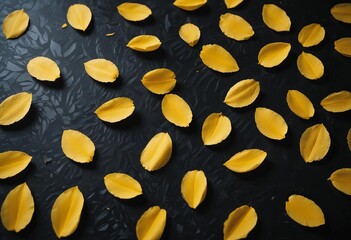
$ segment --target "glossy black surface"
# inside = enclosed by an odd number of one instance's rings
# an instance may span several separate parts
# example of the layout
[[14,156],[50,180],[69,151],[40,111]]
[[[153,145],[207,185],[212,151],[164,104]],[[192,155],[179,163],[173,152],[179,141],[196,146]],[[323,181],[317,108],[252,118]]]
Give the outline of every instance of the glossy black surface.
[[[158,205],[167,210],[167,225],[162,239],[222,239],[223,223],[231,211],[246,203],[256,208],[259,218],[256,228],[249,235],[248,239],[349,239],[351,223],[351,197],[336,190],[327,179],[334,170],[351,166],[351,155],[346,142],[346,135],[350,126],[350,112],[334,114],[324,111],[319,102],[330,93],[351,88],[351,60],[335,52],[333,42],[337,39],[351,36],[351,26],[334,20],[329,10],[337,1],[301,0],[273,2],[285,9],[292,21],[291,32],[277,33],[265,26],[261,17],[262,5],[270,1],[247,0],[235,9],[227,10],[223,0],[209,0],[207,5],[191,13],[174,7],[171,0],[154,0],[144,1],[153,11],[153,16],[143,22],[133,23],[126,21],[117,13],[116,8],[122,1],[103,0],[79,1],[87,4],[93,12],[93,21],[85,34],[71,28],[61,29],[61,25],[66,22],[66,11],[75,1],[31,0],[0,0],[0,22],[10,12],[23,7],[30,17],[30,25],[26,33],[18,39],[6,40],[2,33],[0,39],[0,101],[12,94],[22,91],[33,92],[33,103],[30,111],[24,119],[14,125],[0,128],[0,152],[11,150],[24,151],[33,156],[32,162],[23,172],[14,177],[0,181],[0,203],[12,188],[24,182],[28,184],[35,200],[35,213],[28,227],[18,234],[7,231],[0,225],[0,239],[56,239],[50,220],[51,208],[59,193],[77,184],[86,199],[79,228],[69,239],[135,239],[135,225],[141,214],[151,206]],[[160,105],[162,98],[151,93],[139,82],[147,71],[166,66],[176,73],[177,84],[173,92],[183,97],[192,109],[194,117],[189,128],[179,128],[166,121],[162,114]],[[326,219],[326,226],[310,229],[296,224],[285,213],[285,202],[291,194],[301,194],[312,199],[323,209]],[[324,123],[330,133],[332,141],[330,151],[322,161],[309,164],[305,163],[299,153],[299,139],[305,129],[317,123]],[[170,162],[161,170],[151,173],[144,170],[139,162],[140,153],[152,136],[161,131],[168,131],[172,139],[174,150]],[[61,136],[63,129],[76,129],[88,135],[97,146],[94,161],[88,164],[77,164],[65,157],[60,146]],[[241,70],[233,74],[220,74],[205,67],[198,56],[203,44],[219,43],[235,57]],[[255,107],[268,107],[282,115],[290,127],[285,140],[277,141],[268,139],[258,132],[253,118]],[[197,210],[190,209],[182,198],[180,192],[180,182],[186,172],[194,169],[204,170],[208,180],[208,195]],[[129,201],[116,199],[106,191],[102,178],[110,172],[125,172],[140,181],[145,195]],[[233,128],[231,135],[226,141],[214,147],[204,147],[201,138],[201,129],[204,119],[213,112],[222,112],[231,119]],[[252,106],[241,109],[232,109],[223,103],[226,93],[233,84],[245,78],[254,78],[260,82],[262,92]],[[121,123],[107,124],[99,120],[93,112],[104,102],[118,96],[125,96],[134,99],[136,110],[132,116]],[[232,155],[246,148],[259,148],[268,152],[268,157],[259,168],[249,173],[236,174],[222,166]],[[219,16],[227,12],[235,13],[245,18],[254,27],[255,35],[249,41],[237,42],[226,37],[218,28]],[[26,64],[32,57],[45,55],[57,62],[61,70],[61,79],[54,83],[40,82],[30,77],[26,70]],[[114,84],[102,84],[90,79],[84,70],[83,63],[97,57],[112,60],[120,69],[120,76]],[[266,69],[257,64],[257,56],[261,46],[274,41],[290,42],[293,48],[287,59],[278,67]],[[300,119],[289,110],[285,100],[288,89],[296,89],[306,94],[314,104],[316,113],[310,121]],[[297,71],[296,60],[302,50],[312,53],[323,61],[326,72],[320,80],[310,82]],[[326,30],[326,38],[318,46],[305,49],[297,42],[297,35],[302,27],[313,22],[320,23]],[[152,53],[139,53],[124,47],[131,38],[141,34],[155,34],[162,40],[162,48]],[[194,48],[190,48],[178,36],[179,27],[186,22],[192,22],[200,27],[202,34],[200,41]],[[117,33],[112,37],[105,37],[110,32]]]

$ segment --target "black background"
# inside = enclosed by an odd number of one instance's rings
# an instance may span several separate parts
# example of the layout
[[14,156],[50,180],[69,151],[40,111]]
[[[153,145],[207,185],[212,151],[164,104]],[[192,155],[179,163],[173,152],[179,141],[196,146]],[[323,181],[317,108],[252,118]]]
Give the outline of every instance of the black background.
[[[51,223],[50,214],[53,203],[60,193],[73,186],[78,185],[85,199],[81,221],[76,231],[69,239],[135,239],[135,225],[141,214],[151,206],[158,205],[167,210],[167,224],[162,239],[223,239],[223,223],[231,211],[246,203],[257,210],[259,221],[247,239],[349,239],[351,223],[351,198],[336,190],[327,179],[335,169],[351,166],[351,153],[347,148],[346,137],[350,124],[350,112],[334,114],[324,111],[319,102],[330,93],[351,88],[351,61],[334,50],[333,42],[339,38],[351,36],[351,25],[335,21],[329,10],[337,1],[304,0],[281,1],[245,0],[238,8],[227,10],[223,0],[209,0],[207,4],[194,12],[187,12],[173,6],[171,0],[155,0],[143,1],[153,10],[153,15],[145,21],[137,23],[128,22],[117,13],[116,8],[122,1],[78,1],[87,4],[93,12],[93,20],[85,33],[70,28],[61,29],[61,25],[66,22],[66,10],[77,1],[30,0],[0,0],[0,22],[13,10],[24,8],[30,17],[30,24],[26,33],[18,39],[6,40],[2,33],[0,39],[0,101],[12,94],[25,91],[33,93],[33,102],[27,117],[14,125],[0,128],[0,151],[15,150],[24,151],[34,157],[29,166],[17,176],[0,181],[0,202],[2,203],[9,191],[19,184],[27,181],[35,201],[35,211],[31,223],[19,233],[8,232],[0,225],[0,239],[56,239]],[[143,75],[151,69],[166,67],[176,72],[177,84],[173,92],[184,98],[192,109],[194,117],[189,128],[179,128],[166,121],[162,114],[160,105],[162,98],[149,92],[140,82]],[[303,227],[292,221],[285,213],[285,202],[291,194],[301,194],[315,201],[324,211],[327,225],[313,229]],[[299,153],[299,139],[305,129],[317,123],[324,123],[331,135],[331,148],[323,161],[306,164]],[[151,173],[144,170],[139,162],[140,152],[157,132],[168,131],[173,141],[173,153],[170,162],[161,170]],[[78,164],[65,157],[60,146],[63,129],[76,129],[90,137],[96,145],[94,161],[88,164]],[[208,180],[208,192],[205,200],[195,211],[189,208],[180,195],[180,182],[185,172],[195,169],[204,170]],[[258,132],[253,118],[255,107],[269,107],[283,116],[289,127],[286,139],[281,141],[270,140]],[[235,56],[241,71],[231,74],[217,73],[204,66],[199,57],[203,44],[218,43]],[[106,191],[102,178],[110,172],[122,172],[131,175],[142,184],[144,195],[135,199],[126,201],[115,198]],[[233,131],[226,141],[214,147],[204,147],[201,138],[201,126],[206,117],[213,112],[222,112],[232,120]],[[247,78],[259,80],[261,87],[260,95],[253,105],[242,109],[232,109],[222,102],[232,84]],[[136,110],[131,117],[118,124],[107,124],[99,120],[93,112],[104,102],[119,95],[134,99]],[[268,157],[258,169],[244,174],[233,173],[222,165],[233,155],[246,148],[259,148],[268,152]],[[218,28],[219,16],[227,12],[240,15],[254,27],[255,35],[248,41],[240,42],[227,38]],[[89,78],[84,70],[83,63],[97,57],[109,59],[119,67],[121,77],[113,84],[99,83]],[[41,55],[46,56],[57,62],[61,70],[61,79],[53,83],[40,82],[30,77],[26,70],[28,60]],[[257,64],[257,56],[261,46],[274,41],[291,42],[292,49],[287,59],[278,67],[266,69]],[[292,21],[291,32],[277,33],[265,26],[260,13],[264,3],[275,3],[286,10]],[[313,103],[316,111],[315,116],[309,121],[300,119],[289,110],[285,100],[288,89],[296,89],[307,95]],[[325,67],[325,74],[320,80],[312,81],[304,78],[297,70],[296,58],[304,50],[320,58]],[[305,50],[297,41],[297,34],[303,26],[314,22],[319,23],[327,30],[322,44]],[[125,47],[129,39],[141,34],[155,34],[162,42],[162,48],[152,53],[139,53]],[[192,49],[178,37],[179,26],[190,21],[200,27],[202,35],[198,44]],[[105,37],[110,32],[117,33],[112,37]]]

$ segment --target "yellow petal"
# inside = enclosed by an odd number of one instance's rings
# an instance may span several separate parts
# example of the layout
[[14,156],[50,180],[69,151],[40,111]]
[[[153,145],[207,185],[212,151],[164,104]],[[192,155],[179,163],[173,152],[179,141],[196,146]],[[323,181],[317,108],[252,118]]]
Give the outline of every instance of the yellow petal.
[[344,193],[348,195],[351,195],[351,168],[343,168],[335,171],[332,174],[328,180],[330,180],[335,188]]
[[254,208],[246,205],[242,205],[244,206],[239,207],[232,212],[230,214],[227,219],[224,223],[224,227],[223,232],[224,236],[224,240],[234,240],[246,238],[248,234],[249,234],[256,225],[258,219],[257,214]]
[[205,65],[213,70],[223,73],[229,73],[236,72],[240,69],[236,61],[232,55],[226,50],[222,47],[216,44],[207,44],[209,45],[204,45],[201,52],[200,53],[200,57],[202,61]]
[[119,71],[116,65],[110,61],[105,59],[99,58],[101,59],[94,59],[84,63],[85,70],[89,76],[95,80],[100,82],[109,83],[114,82],[119,75]]
[[40,56],[41,57],[36,57],[30,60],[27,65],[27,70],[31,76],[37,79],[37,80],[46,81],[54,81],[59,78],[60,78],[60,70],[58,66],[54,61],[49,58]]
[[234,108],[239,108],[247,106],[254,102],[258,96],[260,91],[260,86],[259,82],[254,80],[255,79],[247,79],[238,82],[229,89],[225,98],[224,103]]
[[231,123],[230,119],[222,114],[223,113],[211,113],[205,120],[202,127],[202,139],[204,143],[204,145],[214,145],[219,143],[223,141],[228,137],[232,130]]
[[8,151],[0,153],[0,179],[4,179],[10,177],[11,177],[19,173],[25,169],[31,161],[32,157],[27,154],[23,152],[17,151]]
[[137,239],[140,240],[156,240],[160,239],[163,233],[166,223],[166,216],[167,214],[165,209],[162,209],[158,206],[154,206],[145,211],[139,219],[136,226],[136,231]]
[[141,35],[135,37],[128,42],[127,47],[128,47],[134,50],[142,52],[149,52],[157,50],[161,45],[161,43],[159,39],[155,36],[151,35]]
[[228,13],[221,15],[220,18],[219,26],[222,32],[228,37],[236,40],[239,41],[247,40],[248,39],[254,35],[254,32],[251,25],[244,19],[240,16],[229,13]]
[[309,53],[302,52],[299,56],[297,60],[297,63],[298,69],[302,75],[311,80],[315,80],[320,78],[323,76],[324,72],[324,68],[323,64],[318,58],[313,55]]
[[169,135],[168,133],[162,132],[157,134],[151,139],[143,150],[141,154],[140,161],[142,165],[146,170],[151,171],[157,170],[161,168],[167,164],[171,157],[172,153],[172,140]]
[[183,198],[191,208],[196,209],[199,204],[203,201],[206,195],[207,189],[207,180],[205,175],[203,171],[199,170],[194,170],[186,173],[183,178],[181,184],[181,193]]
[[195,25],[191,23],[187,23],[187,24],[182,25],[179,30],[179,34],[182,40],[184,40],[188,45],[192,47],[196,45],[198,42],[200,38],[201,34],[200,29]]
[[79,223],[84,203],[84,199],[83,195],[77,185],[61,193],[55,201],[51,211],[51,216],[52,226],[58,238],[65,237],[71,235],[76,229]]
[[317,45],[324,39],[325,35],[325,30],[320,24],[312,23],[314,24],[310,24],[302,28],[298,36],[298,40],[302,45],[304,47],[309,47]]
[[351,128],[350,128],[347,134],[347,142],[350,152],[351,150]]
[[92,161],[93,159],[94,154],[95,150],[95,146],[94,144],[87,136],[80,132],[75,130],[64,130],[62,136],[61,146],[64,153],[67,157],[76,162],[83,163],[87,163]]
[[13,231],[18,232],[26,227],[30,222],[32,218],[35,209],[33,197],[29,188],[26,183],[24,183],[19,185],[15,188],[9,192],[4,201],[1,208],[1,219],[4,226],[8,231]]
[[307,128],[300,138],[300,151],[301,155],[305,161],[309,163],[314,161],[318,161],[324,158],[327,153],[329,150],[331,142],[329,133],[323,124],[317,124],[313,126],[308,128]]
[[88,27],[90,23],[92,18],[92,14],[90,8],[83,4],[74,4],[69,7],[69,8],[67,12],[67,19],[69,24],[75,29],[85,31]]
[[153,93],[158,94],[164,94],[168,93],[173,90],[176,84],[176,76],[174,72],[166,68],[158,68],[160,69],[155,69],[151,71],[150,71],[144,75],[141,81],[144,86],[150,91]]
[[125,199],[130,199],[142,194],[142,190],[141,186],[137,180],[126,174],[120,173],[113,173],[106,175],[104,178],[104,182],[107,189],[112,195],[118,198]]
[[162,112],[165,118],[170,122],[177,126],[182,127],[189,127],[193,117],[192,112],[189,106],[180,96],[173,94],[166,94],[163,99],[161,104]]
[[228,9],[234,8],[244,1],[245,0],[224,0],[226,5]]
[[351,110],[351,92],[347,91],[341,91],[339,92],[335,92],[330,94],[321,101],[321,106],[326,110],[330,112],[338,113],[339,112],[345,112]]
[[334,5],[331,9],[331,13],[336,20],[346,23],[351,23],[351,3],[341,3]]
[[141,21],[145,19],[152,14],[152,11],[145,5],[137,3],[125,2],[127,3],[123,3],[116,7],[120,15],[127,20],[132,21]]
[[343,55],[347,57],[351,57],[351,37],[346,37],[348,38],[343,38],[339,39],[334,42],[334,46],[335,50],[342,54]]
[[7,39],[11,39],[16,38],[22,35],[26,30],[28,26],[29,22],[29,17],[27,13],[22,9],[21,10],[17,10],[13,12],[6,16],[2,25],[2,30],[6,38]]
[[313,201],[303,196],[299,195],[291,195],[285,205],[286,211],[289,217],[296,222],[304,226],[309,227],[317,227],[321,225],[324,225],[325,223],[324,215],[320,207]]
[[291,26],[291,22],[289,17],[284,10],[277,6],[273,4],[264,4],[262,11],[262,17],[265,24],[270,28],[278,32],[289,31]]
[[106,102],[99,107],[95,112],[96,115],[102,120],[106,122],[115,123],[125,119],[129,117],[134,111],[135,107],[133,102],[134,101],[130,99],[125,97],[117,97]]
[[67,28],[68,24],[67,26],[67,23],[63,23],[61,27],[63,29]]
[[286,99],[288,105],[291,111],[298,116],[304,119],[309,119],[314,116],[315,111],[312,102],[302,93],[296,90],[289,90],[287,94]]
[[284,139],[286,134],[288,130],[288,127],[285,121],[282,116],[275,112],[267,108],[256,108],[255,115],[255,119],[256,125],[259,131],[265,136],[269,138],[277,140],[281,140]]
[[175,0],[173,4],[177,7],[187,11],[192,11],[197,9],[206,4],[207,0]]
[[240,173],[248,172],[253,170],[257,168],[265,159],[267,155],[268,154],[264,151],[259,149],[247,149],[237,153],[233,156],[226,162],[224,164],[227,168],[235,172]]
[[14,94],[8,97],[2,102],[0,104],[0,125],[9,125],[19,121],[27,114],[30,108],[32,100],[32,93],[22,92],[20,93]]
[[114,34],[116,33],[113,32],[105,34],[106,37],[110,37],[116,35]]
[[283,62],[287,57],[291,49],[291,45],[289,43],[281,42],[274,42],[276,43],[271,43],[264,46],[260,51],[258,57],[258,63],[264,67],[269,68],[271,68],[277,66]]

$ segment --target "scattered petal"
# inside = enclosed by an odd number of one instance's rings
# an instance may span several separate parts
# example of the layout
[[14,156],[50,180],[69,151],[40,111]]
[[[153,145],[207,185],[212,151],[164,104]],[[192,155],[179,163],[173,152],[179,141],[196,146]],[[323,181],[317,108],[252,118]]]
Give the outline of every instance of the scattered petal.
[[32,95],[31,93],[23,92],[19,92],[21,93],[14,94],[8,97],[0,103],[0,125],[9,125],[19,121],[27,114],[30,108],[32,101]]
[[351,57],[351,37],[346,37],[348,38],[343,38],[339,39],[334,42],[334,46],[335,50],[342,54],[343,55],[347,57]]
[[230,119],[221,113],[211,113],[205,120],[202,127],[202,139],[204,143],[204,145],[214,145],[219,143],[223,141],[228,137],[232,130],[231,123]]
[[117,97],[106,102],[99,107],[95,112],[96,115],[102,120],[106,122],[115,123],[125,119],[129,117],[134,111],[135,107],[133,102],[134,101],[130,99],[125,97]]
[[118,6],[117,5],[117,10],[121,16],[127,20],[132,21],[141,21],[145,19],[151,15],[152,13],[151,9],[149,8],[145,5],[137,3],[125,2],[127,3],[123,3]]
[[92,14],[90,8],[83,4],[74,4],[69,7],[69,8],[67,12],[67,19],[69,24],[75,29],[85,31],[88,27],[90,23],[92,18]]
[[176,1],[172,4],[175,5],[177,7],[187,11],[193,11],[197,9],[206,4],[207,0],[174,0]]
[[336,20],[346,23],[351,23],[351,3],[341,3],[334,5],[331,9],[331,13]]
[[142,52],[149,52],[157,50],[161,45],[161,43],[159,39],[155,36],[151,35],[140,35],[135,37],[128,42],[127,47],[128,47],[134,50]]
[[28,14],[22,9],[20,10],[17,10],[7,15],[3,22],[2,26],[2,30],[6,38],[7,39],[11,39],[20,37],[26,30],[28,28],[29,22],[29,18]]
[[335,92],[330,94],[321,101],[321,106],[327,111],[337,113],[341,112],[345,112],[351,110],[351,92],[347,91],[342,91],[338,92]]
[[265,45],[260,51],[258,57],[258,63],[264,67],[269,68],[271,68],[277,66],[283,62],[287,57],[291,49],[291,45],[289,43],[281,42],[276,42]]
[[201,34],[200,29],[195,25],[191,23],[187,23],[187,24],[182,25],[179,30],[179,35],[183,41],[184,40],[189,46],[194,47],[198,42],[200,38]]
[[146,170],[151,171],[157,170],[161,168],[167,164],[171,157],[172,153],[172,140],[169,135],[168,133],[162,132],[157,134],[151,139],[143,150],[141,154],[140,161],[142,165]]
[[317,45],[324,39],[325,35],[325,30],[320,24],[314,23],[312,24],[310,24],[302,28],[298,35],[298,40],[304,48],[305,47],[309,47]]
[[151,71],[150,71],[144,75],[141,81],[144,86],[150,91],[153,93],[158,94],[164,94],[168,93],[173,90],[176,84],[176,76],[174,72],[166,68],[158,68],[160,69],[155,69]]
[[43,81],[54,81],[59,78],[60,78],[60,70],[57,64],[52,60],[49,58],[40,56],[32,59],[28,62],[27,66],[27,70],[30,75],[38,80]]
[[246,40],[250,38],[254,35],[254,32],[251,25],[244,19],[240,16],[229,13],[227,13],[222,15],[221,14],[220,19],[219,26],[221,30],[227,37],[240,41]]
[[299,56],[297,60],[297,63],[298,69],[302,75],[311,80],[316,80],[322,77],[324,73],[324,68],[323,64],[318,58],[313,55],[309,53],[302,52]]
[[0,153],[0,179],[3,179],[14,176],[22,171],[27,167],[30,162],[32,158],[31,156],[23,152],[17,151],[8,151]]
[[315,110],[313,105],[311,101],[302,93],[296,90],[289,90],[287,94],[286,99],[288,105],[291,111],[298,116],[304,119],[309,119],[314,116]]
[[307,128],[300,138],[300,151],[301,155],[305,161],[305,162],[310,163],[314,161],[318,161],[324,158],[329,150],[331,142],[330,136],[329,133],[323,124],[317,124],[313,126],[308,128]]
[[137,180],[126,174],[122,173],[113,173],[106,175],[104,178],[104,182],[107,189],[112,195],[118,198],[125,199],[131,199],[142,194],[142,190],[141,186]]
[[251,104],[255,101],[259,94],[260,90],[260,86],[259,82],[254,80],[255,79],[247,79],[238,82],[229,89],[225,98],[224,103],[234,108],[241,108],[247,106]]
[[187,203],[190,208],[196,209],[199,204],[203,201],[206,195],[207,189],[207,180],[205,175],[203,171],[199,170],[194,170],[186,173],[183,178],[181,184],[181,193],[183,198]]
[[235,172],[239,173],[243,173],[251,171],[257,168],[265,159],[267,155],[268,154],[264,151],[259,149],[247,149],[237,153],[233,156],[226,162],[224,164],[227,168]]
[[320,207],[313,201],[303,196],[299,195],[291,195],[288,200],[285,204],[286,211],[289,217],[300,225],[308,227],[317,227],[325,224],[324,214],[323,213]]
[[68,24],[67,26],[67,23],[63,23],[61,27],[63,29],[67,28]]
[[166,94],[163,99],[161,104],[162,112],[165,118],[170,122],[177,126],[182,127],[189,127],[190,124],[192,120],[193,115],[191,110],[189,106],[180,96],[173,94]]
[[239,71],[239,67],[236,61],[232,55],[226,50],[222,47],[216,44],[207,44],[209,45],[204,45],[200,54],[200,57],[203,63],[208,67],[213,70],[223,73],[231,73]]
[[79,223],[84,203],[84,199],[83,195],[77,185],[61,193],[55,201],[51,211],[51,216],[52,226],[54,230],[57,237],[59,238],[68,236],[72,234],[76,229]]
[[1,208],[1,219],[4,227],[9,231],[13,231],[18,232],[26,227],[30,222],[32,218],[35,209],[34,200],[30,190],[26,183],[24,183],[19,185],[9,192],[4,201]]
[[273,4],[264,4],[262,11],[262,17],[264,22],[267,26],[273,30],[278,31],[276,32],[290,31],[291,23],[291,22],[289,17],[284,10],[277,6]]
[[288,130],[288,127],[283,117],[277,113],[267,108],[263,108],[259,107],[261,108],[256,108],[255,115],[255,119],[256,125],[259,131],[265,136],[271,139],[277,140],[281,140],[284,139],[286,134]]
[[105,34],[106,37],[110,37],[115,35],[115,32],[113,32]]
[[84,63],[85,70],[90,77],[97,81],[106,83],[110,83],[115,81],[119,75],[119,71],[116,65],[112,62],[108,60],[100,58],[96,59],[94,59]]
[[83,163],[87,163],[92,161],[93,159],[94,154],[95,150],[95,146],[94,144],[87,136],[80,132],[75,130],[64,130],[62,136],[61,146],[64,153],[67,157],[76,162]]
[[140,240],[156,240],[160,239],[163,233],[166,223],[166,216],[167,214],[165,209],[162,209],[158,206],[154,206],[145,211],[139,219],[136,226],[136,231],[137,239]]
[[242,205],[244,206],[239,207],[232,212],[230,214],[227,219],[224,223],[224,227],[223,232],[224,236],[224,240],[234,240],[246,238],[247,236],[252,230],[256,225],[258,218],[257,214],[254,208],[246,205]]
[[330,180],[335,188],[344,193],[348,195],[351,195],[351,168],[343,168],[335,171],[332,174],[328,180]]
[[234,8],[244,1],[245,0],[224,0],[226,5],[228,9]]

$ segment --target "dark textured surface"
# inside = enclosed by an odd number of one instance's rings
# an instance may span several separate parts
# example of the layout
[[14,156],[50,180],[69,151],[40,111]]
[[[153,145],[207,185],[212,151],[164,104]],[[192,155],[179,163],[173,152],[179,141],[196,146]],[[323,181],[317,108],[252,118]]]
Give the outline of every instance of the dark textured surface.
[[[0,127],[0,151],[21,150],[33,156],[32,162],[23,172],[12,178],[0,181],[0,204],[11,189],[26,181],[32,191],[36,209],[32,220],[25,230],[17,234],[7,231],[0,225],[0,239],[56,239],[50,220],[51,207],[59,194],[71,186],[78,185],[86,199],[79,228],[69,239],[135,239],[135,225],[141,214],[151,206],[158,205],[167,210],[167,225],[162,239],[222,239],[223,223],[231,211],[244,203],[255,207],[259,217],[258,224],[247,239],[348,239],[351,225],[351,198],[336,190],[327,179],[334,170],[351,166],[351,154],[346,145],[346,135],[350,125],[350,112],[335,114],[326,112],[318,103],[330,93],[351,88],[351,59],[342,56],[333,49],[333,42],[340,37],[351,37],[351,26],[337,21],[330,15],[330,9],[337,1],[308,0],[280,1],[276,4],[286,10],[292,21],[291,33],[276,33],[265,26],[261,19],[262,0],[247,0],[235,9],[227,10],[222,0],[209,0],[207,5],[194,12],[187,12],[173,6],[171,0],[156,0],[144,1],[153,10],[153,16],[142,23],[127,22],[115,11],[119,1],[106,0],[86,1],[93,13],[93,20],[87,32],[81,33],[71,28],[61,29],[61,25],[66,21],[66,11],[73,1],[34,0],[0,0],[0,22],[13,10],[24,8],[30,17],[30,25],[27,32],[16,40],[7,40],[0,34],[0,101],[12,94],[22,91],[33,92],[33,103],[29,114],[20,122],[8,127]],[[183,97],[193,109],[194,118],[190,127],[186,129],[176,127],[165,120],[161,112],[160,103],[162,98],[147,91],[139,80],[148,71],[160,67],[171,68],[177,74],[177,85],[173,92]],[[301,27],[314,22],[320,23],[326,30],[326,37],[320,45],[304,50],[318,56],[325,65],[325,75],[319,81],[310,81],[301,76],[296,67],[296,59],[303,49],[296,39]],[[314,229],[303,228],[291,220],[285,213],[284,203],[291,194],[301,194],[312,199],[324,210],[327,225]],[[306,164],[299,153],[299,139],[305,128],[323,122],[331,134],[332,143],[330,151],[322,162]],[[153,173],[146,172],[139,162],[140,153],[151,137],[162,131],[168,131],[173,140],[174,151],[170,162],[162,169]],[[70,128],[81,131],[92,139],[97,149],[93,162],[89,164],[76,164],[65,157],[60,146],[62,130]],[[222,74],[212,71],[203,65],[199,57],[201,45],[215,42],[229,50],[238,61],[240,71],[233,74]],[[194,169],[203,169],[208,179],[208,193],[204,202],[194,211],[187,206],[180,193],[180,182],[186,172]],[[145,195],[134,200],[126,201],[117,199],[107,192],[103,183],[103,177],[110,172],[125,172],[140,181]],[[257,106],[268,107],[281,114],[289,125],[287,137],[282,141],[269,140],[258,132],[253,116]],[[205,118],[212,112],[222,112],[232,120],[233,131],[225,142],[215,147],[204,147],[201,138],[201,127]],[[238,110],[226,106],[223,101],[227,91],[234,83],[246,78],[254,78],[261,83],[261,94],[252,106]],[[105,124],[92,113],[102,103],[116,96],[125,96],[134,99],[136,110],[131,117],[118,124]],[[235,153],[247,148],[260,148],[268,152],[268,157],[258,169],[246,174],[235,174],[221,165]],[[227,12],[238,14],[252,24],[256,34],[252,39],[239,43],[224,36],[218,26],[219,16]],[[62,78],[54,83],[39,82],[29,76],[25,66],[30,59],[40,55],[48,56],[59,64]],[[90,79],[84,70],[83,62],[99,57],[109,59],[118,66],[121,74],[115,84],[102,84]],[[270,70],[257,65],[258,50],[264,45],[275,41],[284,41],[292,43],[292,51],[282,65]],[[284,98],[289,89],[298,89],[310,98],[316,109],[316,115],[308,121],[298,118],[288,108]],[[162,48],[153,53],[138,53],[124,47],[130,39],[138,34],[155,34],[162,40]],[[188,21],[200,26],[202,34],[199,44],[191,49],[178,36],[178,28]],[[117,33],[112,37],[105,37],[110,32]]]

